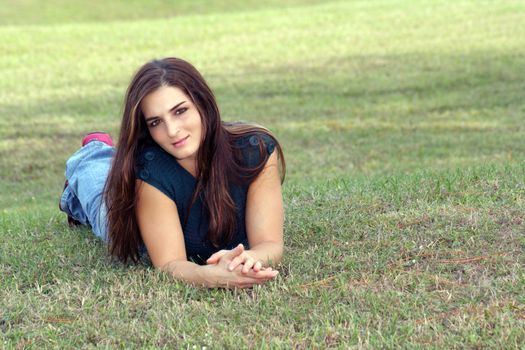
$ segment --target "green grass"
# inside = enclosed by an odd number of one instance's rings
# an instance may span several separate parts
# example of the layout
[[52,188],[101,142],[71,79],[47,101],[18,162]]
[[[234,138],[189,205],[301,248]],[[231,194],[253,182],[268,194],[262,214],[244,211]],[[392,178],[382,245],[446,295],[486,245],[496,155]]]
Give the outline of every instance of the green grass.
[[[138,2],[84,5],[77,1],[27,2],[1,1],[0,57],[0,339],[4,348],[138,348],[294,347],[299,348],[519,348],[524,346],[525,308],[525,142],[524,133],[525,5],[520,1],[291,1],[282,7],[276,0],[263,7],[259,2],[226,1],[203,5],[183,0],[175,9],[169,1],[154,1],[146,9]],[[149,58],[177,55],[192,61],[215,89],[225,120],[253,120],[274,130],[284,147],[288,169],[284,192],[286,207],[285,241],[287,250],[278,281],[246,291],[199,290],[177,282],[145,265],[125,266],[112,262],[88,229],[69,229],[56,205],[62,185],[65,160],[77,148],[82,134],[92,130],[107,130],[116,135],[124,91],[134,70]]]

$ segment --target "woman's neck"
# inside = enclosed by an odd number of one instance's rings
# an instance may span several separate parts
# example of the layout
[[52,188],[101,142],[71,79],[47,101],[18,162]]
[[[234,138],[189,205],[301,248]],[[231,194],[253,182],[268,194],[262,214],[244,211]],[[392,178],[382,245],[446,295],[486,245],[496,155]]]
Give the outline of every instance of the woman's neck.
[[184,159],[178,160],[177,158],[177,161],[181,167],[185,169],[187,171],[194,177],[196,178],[197,176],[197,167],[196,160],[194,159]]

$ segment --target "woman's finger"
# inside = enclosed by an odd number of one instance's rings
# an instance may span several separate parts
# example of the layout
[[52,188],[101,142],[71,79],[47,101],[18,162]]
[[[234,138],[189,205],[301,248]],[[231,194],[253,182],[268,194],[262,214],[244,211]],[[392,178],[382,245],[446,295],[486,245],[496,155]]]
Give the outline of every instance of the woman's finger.
[[234,258],[233,259],[230,263],[228,267],[229,271],[232,271],[238,266],[242,263],[244,262],[245,257],[241,256],[238,256]]
[[229,251],[225,250],[221,250],[211,255],[207,260],[207,264],[215,264]]
[[256,272],[261,271],[262,267],[262,263],[259,261],[257,261],[253,266],[253,270]]
[[263,270],[256,272],[252,269],[246,276],[259,279],[272,279],[276,277],[279,273],[277,270]]
[[238,244],[234,249],[227,251],[228,252],[224,255],[230,260],[232,260],[236,257],[240,255],[244,252],[244,248],[243,244]]
[[268,270],[264,272],[271,278],[275,278],[279,273],[279,271],[275,270]]
[[247,258],[249,259],[246,259],[242,268],[242,272],[245,274],[249,272],[252,267],[254,266],[255,262],[252,258]]
[[256,272],[255,273],[253,269],[251,269],[246,273],[243,272],[242,269],[243,266],[237,266],[237,268],[232,272],[237,275],[238,281],[244,281],[248,280],[248,281],[252,282],[256,280],[260,282],[261,283],[263,283],[274,278],[279,273],[275,270],[271,271],[262,271]]

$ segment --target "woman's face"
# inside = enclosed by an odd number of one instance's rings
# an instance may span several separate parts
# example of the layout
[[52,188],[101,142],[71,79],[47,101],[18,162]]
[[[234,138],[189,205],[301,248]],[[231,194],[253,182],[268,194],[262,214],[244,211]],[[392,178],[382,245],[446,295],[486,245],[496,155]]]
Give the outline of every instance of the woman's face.
[[151,136],[156,143],[167,152],[175,157],[179,163],[186,169],[195,175],[196,161],[197,153],[201,143],[202,135],[202,123],[200,114],[197,108],[190,98],[180,89],[176,87],[166,86],[162,86],[148,95],[141,101],[141,109]]

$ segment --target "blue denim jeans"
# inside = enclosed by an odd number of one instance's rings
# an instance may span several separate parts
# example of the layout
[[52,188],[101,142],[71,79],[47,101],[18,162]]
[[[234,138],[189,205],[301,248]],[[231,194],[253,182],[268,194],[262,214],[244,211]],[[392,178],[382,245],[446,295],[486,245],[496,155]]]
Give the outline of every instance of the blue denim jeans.
[[106,180],[108,176],[115,151],[114,147],[112,147],[102,142],[94,140],[90,142],[81,148],[68,159],[66,163],[66,167],[65,176],[68,181],[68,185],[63,192],[60,201],[60,206],[63,211],[81,223],[86,225],[90,225],[95,235],[104,241],[108,240],[107,233],[106,206],[103,200],[103,192]]

